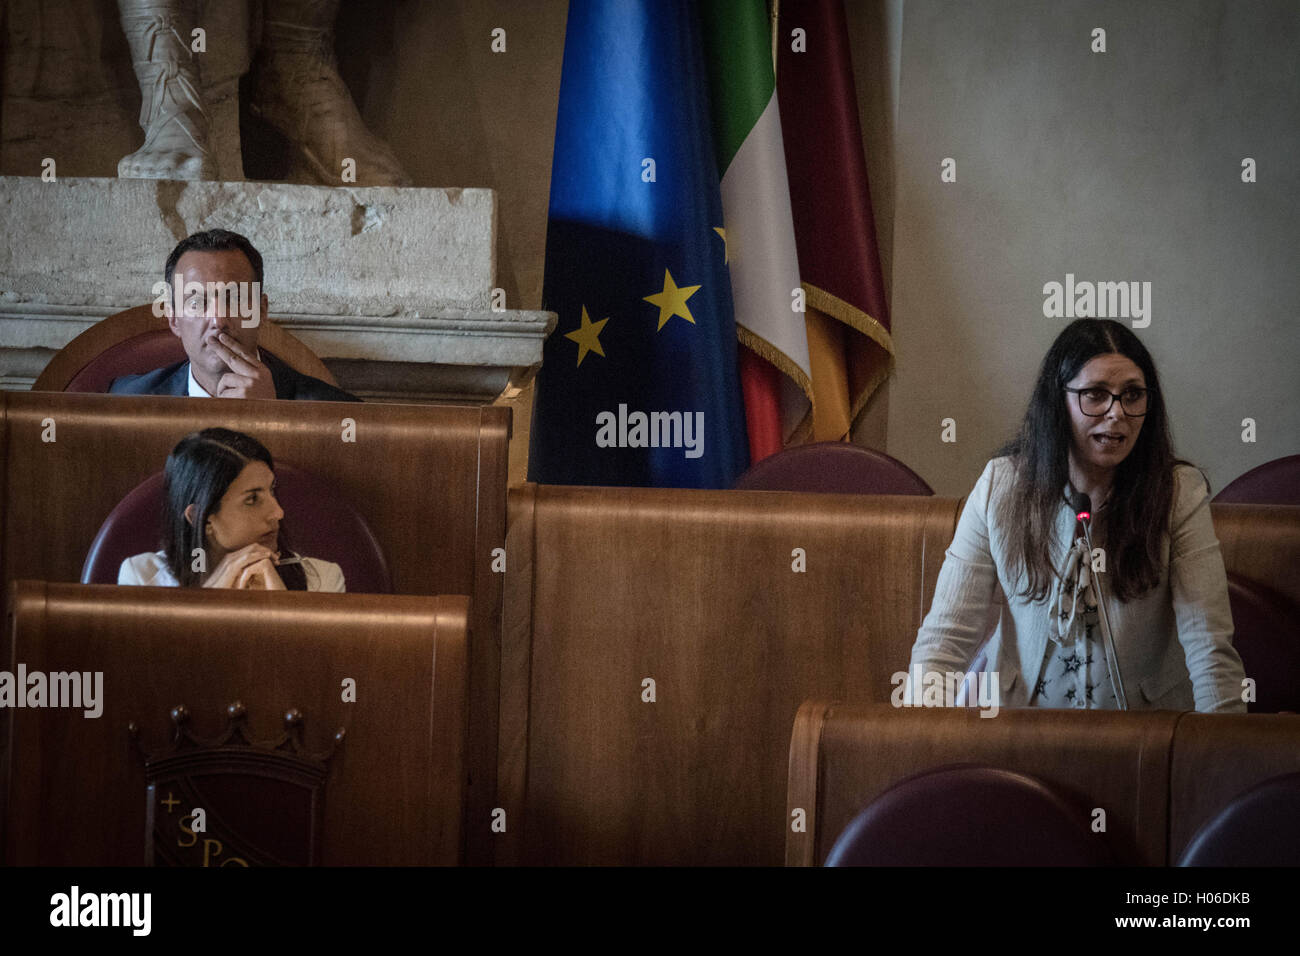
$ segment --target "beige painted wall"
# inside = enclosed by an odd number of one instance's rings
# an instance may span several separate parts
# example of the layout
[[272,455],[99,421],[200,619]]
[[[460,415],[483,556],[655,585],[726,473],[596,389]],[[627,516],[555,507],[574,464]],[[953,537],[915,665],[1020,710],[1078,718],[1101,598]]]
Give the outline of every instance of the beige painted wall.
[[[1045,318],[1043,284],[1067,279],[1152,282],[1150,326],[1135,332],[1153,355],[1162,381],[1177,453],[1206,469],[1214,492],[1257,464],[1300,451],[1300,331],[1296,323],[1300,221],[1300,55],[1300,6],[1292,0],[1155,0],[1139,4],[1101,0],[985,0],[977,5],[946,0],[908,0],[904,24],[899,119],[895,140],[894,333],[899,359],[891,385],[887,452],[905,461],[942,494],[967,494],[991,454],[1017,427],[1041,359],[1069,318]],[[956,158],[957,182],[940,182],[940,161]],[[1243,156],[1258,162],[1258,182],[1241,182]],[[1092,29],[1106,29],[1107,53],[1091,52]],[[957,442],[940,441],[943,418],[956,420]],[[1242,442],[1242,420],[1257,422],[1257,442]]]

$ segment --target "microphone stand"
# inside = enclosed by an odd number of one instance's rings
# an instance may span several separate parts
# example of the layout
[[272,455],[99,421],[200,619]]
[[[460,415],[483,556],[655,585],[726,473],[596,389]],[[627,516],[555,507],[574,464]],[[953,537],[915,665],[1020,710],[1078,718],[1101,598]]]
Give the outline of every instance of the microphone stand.
[[1109,673],[1119,709],[1127,711],[1128,707],[1118,659],[1114,645],[1100,576],[1091,569],[1091,560],[1094,549],[1090,531],[1091,517],[1091,504],[1089,496],[1077,492],[1071,499],[1071,505],[1075,510],[1077,519],[1083,528],[1088,551],[1090,576],[1096,587],[1097,603]]

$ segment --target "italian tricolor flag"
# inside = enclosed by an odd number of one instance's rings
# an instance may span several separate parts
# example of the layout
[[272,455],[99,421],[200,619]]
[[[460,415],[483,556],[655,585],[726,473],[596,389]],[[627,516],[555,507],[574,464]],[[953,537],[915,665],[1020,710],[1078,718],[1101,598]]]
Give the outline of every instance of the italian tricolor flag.
[[715,151],[721,179],[724,223],[719,227],[730,272],[738,337],[741,344],[741,373],[752,462],[757,461],[811,434],[813,391],[799,269],[773,63],[770,23],[765,0],[706,0],[702,5],[705,53],[709,72]]

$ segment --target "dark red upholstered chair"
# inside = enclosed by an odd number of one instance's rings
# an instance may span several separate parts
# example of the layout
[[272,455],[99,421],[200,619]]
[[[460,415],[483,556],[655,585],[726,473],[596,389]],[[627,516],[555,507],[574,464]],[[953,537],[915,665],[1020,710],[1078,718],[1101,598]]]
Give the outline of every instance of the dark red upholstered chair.
[[1236,866],[1293,867],[1300,866],[1300,773],[1292,773],[1271,778],[1239,795],[1200,829],[1187,846],[1177,865],[1216,867]]
[[892,787],[856,816],[837,839],[826,860],[826,866],[1101,866],[1114,862],[1102,842],[1090,829],[1090,816],[1047,785],[1026,775],[989,767],[974,766],[941,769],[915,776]]
[[770,456],[751,467],[735,482],[734,489],[833,493],[931,495],[933,491],[921,478],[901,462],[881,452],[844,442],[827,441],[793,447]]
[[1213,498],[1214,502],[1231,503],[1300,505],[1300,453],[1267,462],[1249,471],[1232,481]]
[[99,355],[77,373],[63,391],[87,393],[106,393],[114,379],[128,375],[139,374],[182,361],[187,357],[180,339],[168,331],[151,331],[114,345]]
[[[147,372],[184,360],[186,356],[180,339],[170,332],[165,318],[155,317],[152,304],[135,307],[106,317],[72,340],[54,356],[33,385],[33,391],[56,391],[104,393],[116,377]],[[259,329],[258,346],[263,353],[268,353],[298,371],[337,386],[336,380],[321,360],[305,345],[272,321],[265,321]]]
[[[294,550],[304,555],[334,562],[341,566],[347,591],[354,593],[392,593],[392,584],[386,561],[378,542],[362,515],[326,482],[308,472],[282,462],[276,462],[277,498],[285,513],[286,527]],[[116,584],[121,561],[132,555],[161,548],[162,472],[145,480],[122,499],[102,525],[91,546],[82,571],[81,584]]]
[[1234,575],[1228,575],[1229,597],[1234,627],[1234,646],[1242,658],[1246,676],[1256,681],[1256,701],[1248,703],[1248,711],[1261,713],[1300,712],[1300,608],[1281,595],[1253,581]]

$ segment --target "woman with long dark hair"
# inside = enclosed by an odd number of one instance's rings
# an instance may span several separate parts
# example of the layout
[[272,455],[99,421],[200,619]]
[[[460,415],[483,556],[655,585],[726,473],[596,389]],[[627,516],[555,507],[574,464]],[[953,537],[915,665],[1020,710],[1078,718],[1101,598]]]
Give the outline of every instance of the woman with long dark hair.
[[164,471],[163,514],[163,550],[126,558],[119,571],[118,584],[292,590],[345,591],[343,575],[338,564],[297,555],[289,548],[283,520],[284,513],[276,500],[273,460],[268,450],[251,436],[223,428],[210,428],[184,437],[168,456]]
[[[1224,565],[1210,517],[1208,483],[1198,469],[1174,456],[1164,400],[1152,356],[1130,329],[1112,320],[1080,319],[1065,327],[1045,356],[1019,432],[986,466],[965,505],[941,570],[934,600],[915,641],[910,672],[919,687],[931,675],[965,670],[977,649],[997,585],[1006,599],[986,652],[1004,706],[1155,709],[1244,712],[1242,662],[1230,643],[1233,631]],[[1079,493],[1090,498],[1093,550],[1089,549],[1074,507]]]

